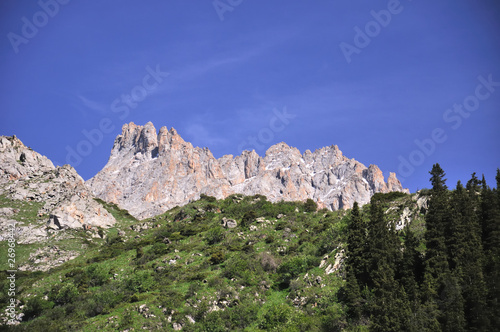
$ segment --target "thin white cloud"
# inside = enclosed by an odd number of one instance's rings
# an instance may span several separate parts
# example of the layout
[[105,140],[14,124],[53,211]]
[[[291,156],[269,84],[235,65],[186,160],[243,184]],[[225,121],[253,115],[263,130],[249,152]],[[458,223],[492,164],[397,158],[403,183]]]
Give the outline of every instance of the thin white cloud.
[[86,108],[94,111],[102,115],[106,114],[109,110],[109,104],[91,100],[79,94],[80,95],[77,95],[78,98],[83,104]]

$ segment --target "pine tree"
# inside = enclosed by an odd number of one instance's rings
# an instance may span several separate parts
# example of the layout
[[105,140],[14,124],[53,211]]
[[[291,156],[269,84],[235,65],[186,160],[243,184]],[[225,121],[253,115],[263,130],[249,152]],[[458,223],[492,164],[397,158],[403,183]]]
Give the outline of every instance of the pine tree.
[[362,298],[358,282],[352,267],[348,265],[346,267],[346,279],[345,294],[347,310],[347,315],[349,320],[354,324],[360,320],[362,313],[363,298]]
[[[481,219],[483,234],[483,244],[485,260],[485,264],[484,275],[488,293],[486,301],[487,303],[489,323],[492,330],[500,328],[500,201],[497,194],[487,186],[483,176],[481,195]],[[497,186],[499,181],[499,173],[497,170]],[[498,192],[498,188],[495,190]]]
[[404,250],[402,259],[398,271],[399,278],[407,293],[411,301],[417,301],[419,298],[418,287],[423,275],[423,258],[418,250],[419,242],[415,235],[407,225],[404,231]]
[[468,183],[469,190],[473,190],[473,195],[467,193],[459,180],[455,190],[452,195],[452,199],[451,222],[448,231],[450,236],[447,236],[449,253],[449,262],[452,274],[456,276],[459,285],[464,299],[464,313],[469,331],[481,331],[485,330],[487,323],[485,312],[486,284],[485,286],[482,270],[484,259],[481,240],[481,231],[477,212],[476,193],[477,187],[469,185],[475,182],[475,174],[473,174],[471,179]]
[[419,284],[421,283],[423,276],[423,258],[421,254],[418,250],[419,245],[419,241],[415,235],[410,229],[408,225],[404,231],[404,247],[403,256],[398,269],[399,281],[403,287],[408,297],[409,305],[412,313],[409,319],[409,331],[422,331],[424,317],[421,309],[420,300]]
[[428,212],[426,216],[426,230],[425,237],[427,249],[425,259],[425,269],[424,278],[422,286],[422,296],[424,309],[428,315],[428,320],[426,326],[428,330],[463,331],[465,323],[463,308],[463,301],[460,288],[454,286],[458,283],[450,271],[449,264],[449,258],[447,244],[447,231],[451,223],[450,216],[449,193],[447,189],[445,175],[439,164],[434,164],[430,173],[432,186]]
[[365,260],[365,251],[364,253],[366,238],[366,227],[360,214],[358,203],[355,202],[352,209],[350,221],[348,225],[348,236],[346,252],[347,257],[345,262],[346,266],[346,283],[345,292],[348,318],[353,322],[357,321],[361,318],[363,299],[360,290],[360,285],[358,280],[362,275],[366,265]]
[[373,301],[369,307],[372,324],[369,330],[376,331],[403,331],[408,329],[411,312],[407,295],[404,289],[395,279],[395,271],[401,255],[400,242],[394,230],[394,224],[389,228],[384,216],[383,207],[381,202],[372,199],[370,209],[370,220],[368,246],[367,250],[370,254],[369,263],[370,280],[369,284],[372,289],[374,296]]
[[431,173],[431,182],[433,186],[431,190],[431,196],[429,200],[429,208],[426,217],[426,231],[425,235],[426,245],[424,285],[423,293],[425,301],[431,301],[436,298],[440,280],[445,273],[449,271],[447,250],[445,240],[445,229],[448,222],[448,212],[449,208],[448,201],[448,192],[444,177],[445,173],[438,164],[434,164]]
[[356,201],[352,208],[350,221],[348,225],[348,235],[346,255],[347,257],[346,264],[351,267],[355,277],[363,284],[366,279],[366,254],[365,250],[367,238],[367,230],[366,225],[361,216],[358,203]]

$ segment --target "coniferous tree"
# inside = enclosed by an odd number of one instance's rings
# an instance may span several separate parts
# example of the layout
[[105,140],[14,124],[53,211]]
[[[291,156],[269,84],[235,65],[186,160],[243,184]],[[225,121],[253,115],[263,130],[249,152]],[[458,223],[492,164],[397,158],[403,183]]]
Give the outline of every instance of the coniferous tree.
[[374,296],[369,308],[371,315],[371,325],[370,330],[375,331],[401,331],[408,330],[409,322],[409,317],[411,314],[407,295],[404,289],[395,279],[395,274],[399,256],[401,252],[400,247],[400,241],[395,233],[393,223],[390,229],[384,216],[382,203],[372,199],[370,209],[370,220],[368,246],[367,250],[370,254],[369,260],[370,274],[370,280],[369,284],[372,288]]
[[466,187],[467,191],[471,197],[477,197],[481,190],[481,182],[476,176],[476,172],[472,173],[471,179],[467,182]]
[[484,259],[481,240],[481,229],[478,218],[476,199],[476,193],[477,187],[469,185],[474,182],[475,174],[473,174],[471,179],[468,184],[469,189],[474,191],[473,195],[467,193],[459,181],[455,190],[452,195],[451,223],[450,223],[448,240],[449,258],[449,262],[452,274],[457,278],[464,300],[464,313],[467,324],[468,331],[484,331],[487,326],[487,321],[485,313],[486,284],[485,286],[482,270]]
[[353,267],[347,264],[346,269],[346,277],[345,296],[345,300],[347,308],[347,316],[351,323],[356,324],[360,319],[362,315],[362,310],[363,300],[357,278],[356,278]]
[[[489,323],[491,330],[498,330],[500,327],[500,206],[498,196],[486,183],[483,176],[481,195],[481,219],[483,234],[483,244],[485,260],[485,264],[484,275],[488,293],[486,301],[488,312]],[[498,170],[497,172],[497,184],[499,180]]]
[[422,293],[424,300],[433,302],[437,295],[438,284],[442,275],[449,270],[444,233],[445,233],[445,226],[447,222],[448,198],[447,188],[444,177],[445,173],[437,163],[432,167],[431,176],[432,189],[430,191],[429,208],[425,219],[426,223],[426,228],[425,239],[426,243],[425,266],[424,283]]
[[367,232],[366,225],[361,216],[358,203],[356,201],[351,212],[350,222],[348,225],[348,237],[346,255],[347,257],[346,264],[352,267],[355,277],[362,280],[366,278],[366,259],[365,248],[366,250]]
[[425,312],[427,313],[428,319],[425,325],[427,330],[459,331],[463,330],[465,323],[463,308],[463,300],[460,289],[457,285],[456,277],[450,272],[447,238],[450,221],[449,193],[446,184],[445,173],[439,164],[434,164],[430,173],[432,186],[428,212],[426,216],[426,230],[425,237],[427,249],[425,259],[425,270],[421,293]]
[[404,231],[404,237],[405,241],[404,246],[404,250],[401,262],[398,269],[399,273],[400,284],[403,286],[407,294],[410,308],[412,314],[409,317],[409,331],[423,331],[423,324],[422,322],[424,319],[420,304],[420,297],[419,286],[423,277],[423,258],[421,254],[418,250],[419,245],[419,241],[415,235],[410,229],[408,225]]
[[360,279],[364,273],[366,263],[365,262],[364,252],[366,240],[366,227],[360,214],[358,202],[355,202],[352,208],[350,221],[348,225],[348,236],[346,252],[346,301],[348,316],[352,321],[358,321],[361,317],[363,300],[361,295],[359,278]]

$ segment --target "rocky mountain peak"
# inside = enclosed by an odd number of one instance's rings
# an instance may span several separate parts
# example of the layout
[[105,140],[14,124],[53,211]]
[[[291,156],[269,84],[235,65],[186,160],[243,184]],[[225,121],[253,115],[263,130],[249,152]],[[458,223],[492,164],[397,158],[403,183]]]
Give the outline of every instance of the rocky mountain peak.
[[15,135],[11,137],[5,136],[0,136],[0,161],[5,175],[8,175],[10,180],[15,180],[27,177],[35,173],[52,170],[55,168],[52,162],[47,158],[37,153],[30,148],[25,146]]
[[[27,147],[16,137],[0,136],[0,196],[4,196],[14,201],[33,202],[39,203],[41,207],[38,211],[39,224],[26,226],[19,225],[19,229],[26,229],[25,235],[30,239],[37,234],[42,237],[47,236],[45,231],[46,227],[58,230],[63,228],[108,227],[115,223],[114,217],[106,211],[104,207],[96,201],[85,184],[74,168],[69,165],[55,167],[49,159]],[[7,222],[0,217],[0,224]]]
[[163,212],[177,205],[182,205],[199,198],[201,193],[222,198],[234,193],[249,195],[262,194],[272,201],[287,200],[303,201],[310,198],[316,201],[320,206],[333,210],[350,208],[355,201],[361,204],[367,203],[375,192],[406,191],[392,172],[386,183],[382,172],[375,164],[367,167],[355,160],[345,157],[336,145],[321,148],[312,152],[308,150],[302,154],[297,148],[289,146],[283,142],[271,146],[262,158],[254,151],[243,151],[239,156],[227,155],[216,160],[208,148],[193,147],[191,143],[184,141],[174,128],[161,127],[158,133],[152,123],[141,126],[130,123],[123,126],[122,134],[117,137],[107,165],[94,177],[87,182],[93,193],[103,199],[117,204],[139,218],[146,218]]

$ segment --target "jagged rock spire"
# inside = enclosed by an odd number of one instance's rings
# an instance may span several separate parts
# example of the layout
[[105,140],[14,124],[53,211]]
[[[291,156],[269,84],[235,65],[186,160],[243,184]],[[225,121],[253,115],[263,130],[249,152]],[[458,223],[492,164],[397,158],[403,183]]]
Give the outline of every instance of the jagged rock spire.
[[223,198],[234,193],[241,193],[247,195],[261,194],[267,196],[271,201],[288,200],[296,200],[303,201],[311,197],[321,206],[332,210],[351,208],[355,200],[362,205],[368,202],[375,192],[405,191],[393,172],[385,183],[381,169],[374,165],[367,167],[353,159],[346,158],[336,145],[322,148],[312,152],[308,150],[301,154],[299,150],[283,142],[271,146],[262,158],[254,151],[245,151],[239,156],[226,155],[216,160],[207,148],[193,147],[191,143],[184,141],[175,129],[162,127],[157,134],[154,125],[149,122],[142,127],[133,123],[125,124],[122,129],[122,134],[117,137],[107,165],[93,178],[86,182],[95,194],[105,200],[111,201],[130,211],[133,215],[139,218],[149,217],[163,212],[177,205],[182,205],[200,197],[201,193]]

